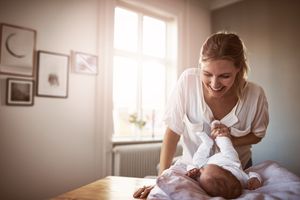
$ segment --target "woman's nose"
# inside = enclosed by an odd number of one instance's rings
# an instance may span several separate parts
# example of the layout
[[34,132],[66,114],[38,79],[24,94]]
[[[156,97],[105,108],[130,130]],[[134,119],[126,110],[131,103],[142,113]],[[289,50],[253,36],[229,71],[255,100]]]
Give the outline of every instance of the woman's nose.
[[214,88],[218,88],[219,85],[219,81],[217,77],[213,76],[211,79],[211,86]]

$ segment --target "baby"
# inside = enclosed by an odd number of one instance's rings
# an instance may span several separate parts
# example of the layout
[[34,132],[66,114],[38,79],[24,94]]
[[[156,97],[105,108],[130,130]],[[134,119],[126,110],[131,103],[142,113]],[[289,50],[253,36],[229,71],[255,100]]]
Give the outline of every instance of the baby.
[[[219,147],[220,152],[210,156],[210,152],[214,144],[214,141],[204,132],[197,132],[196,134],[201,138],[202,142],[193,157],[193,166],[188,166],[186,175],[192,178],[198,182],[202,189],[206,190],[206,193],[213,197],[220,196],[227,199],[238,198],[242,193],[243,188],[251,190],[257,189],[258,187],[262,186],[262,180],[259,174],[253,172],[245,173],[242,168],[238,155],[234,148],[230,139],[229,133],[219,133],[215,140],[216,145]],[[212,131],[218,131],[222,126],[219,121],[214,121],[212,124]]]

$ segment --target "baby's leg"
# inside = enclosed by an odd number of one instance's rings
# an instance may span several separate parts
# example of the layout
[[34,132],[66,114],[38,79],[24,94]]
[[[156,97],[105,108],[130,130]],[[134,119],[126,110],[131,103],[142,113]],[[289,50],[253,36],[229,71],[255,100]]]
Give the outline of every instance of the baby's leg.
[[226,157],[234,162],[236,162],[240,163],[240,161],[238,155],[238,154],[234,148],[230,139],[230,138],[224,136],[220,136],[215,139],[216,143],[218,146],[220,150],[220,153],[225,157]]
[[213,145],[213,140],[204,132],[196,132],[197,136],[201,138],[202,142],[195,153],[193,157],[193,164],[200,168],[201,167],[207,162],[209,155],[210,157],[210,152]]

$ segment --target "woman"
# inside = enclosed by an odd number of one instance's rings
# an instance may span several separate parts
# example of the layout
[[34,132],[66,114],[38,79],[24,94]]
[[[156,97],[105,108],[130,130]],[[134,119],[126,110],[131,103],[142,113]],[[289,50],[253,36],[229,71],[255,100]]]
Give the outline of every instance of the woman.
[[[251,153],[251,145],[260,142],[265,135],[269,120],[267,100],[263,89],[259,86],[246,80],[248,69],[246,61],[243,43],[237,35],[232,33],[217,33],[209,37],[202,46],[199,64],[199,68],[192,68],[185,70],[179,79],[170,99],[166,110],[165,121],[168,127],[165,134],[161,151],[159,176],[166,169],[170,167],[179,139],[182,138],[183,154],[181,161],[187,164],[192,163],[192,158],[198,147],[201,142],[196,136],[195,132],[205,132],[215,138],[218,134],[222,133],[231,135],[231,140],[238,154],[244,169],[252,166]],[[134,195],[135,198],[145,198],[154,186],[140,188]],[[222,123],[217,131],[211,132],[210,125],[213,120],[218,120]]]

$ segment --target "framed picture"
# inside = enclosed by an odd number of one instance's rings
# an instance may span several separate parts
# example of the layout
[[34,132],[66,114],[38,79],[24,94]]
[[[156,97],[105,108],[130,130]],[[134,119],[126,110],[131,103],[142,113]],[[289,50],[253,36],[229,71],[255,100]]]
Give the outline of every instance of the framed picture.
[[2,23],[0,26],[0,45],[0,74],[7,74],[25,76],[34,76],[34,54],[36,46],[36,31],[32,29],[13,25],[6,24]]
[[68,94],[68,84],[69,64],[69,57],[68,55],[50,52],[44,51],[38,51],[37,72],[37,96],[63,98],[67,98]]
[[85,74],[96,75],[98,72],[98,57],[95,55],[80,52],[72,51],[71,56],[72,54],[72,72],[81,73]]
[[34,87],[34,85],[33,80],[19,79],[8,78],[7,81],[7,96],[6,101],[7,105],[29,106],[31,106],[33,105],[33,97],[34,91],[33,93]]

